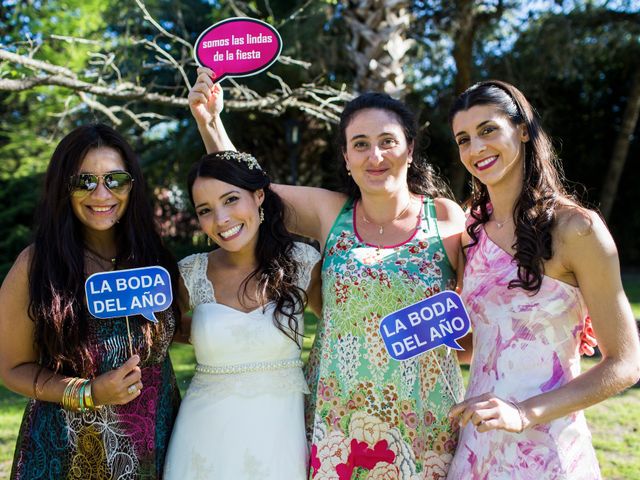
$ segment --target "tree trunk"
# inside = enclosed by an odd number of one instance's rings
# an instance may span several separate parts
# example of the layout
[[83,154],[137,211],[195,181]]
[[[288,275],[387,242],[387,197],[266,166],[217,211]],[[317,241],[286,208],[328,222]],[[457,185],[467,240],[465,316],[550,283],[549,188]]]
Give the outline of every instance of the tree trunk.
[[[456,96],[460,94],[471,85],[473,62],[473,45],[476,29],[476,19],[473,10],[474,1],[470,0],[457,1],[455,28],[453,35],[454,46],[453,47],[453,56],[456,66],[456,74],[454,84],[454,95]],[[452,151],[452,159],[451,166],[449,170],[449,179],[452,191],[456,199],[462,200],[467,173],[466,170],[460,161],[457,149]]]
[[632,79],[632,84],[619,133],[615,143],[608,171],[606,175],[601,194],[600,201],[600,209],[605,221],[609,219],[616,196],[620,178],[623,171],[629,149],[638,120],[640,112],[640,66],[635,69]]
[[342,15],[351,33],[351,42],[346,46],[356,71],[353,87],[355,92],[374,91],[385,92],[396,98],[403,99],[407,88],[403,68],[407,60],[406,52],[415,44],[412,39],[407,38],[413,17],[410,6],[412,2],[404,0],[342,0]]

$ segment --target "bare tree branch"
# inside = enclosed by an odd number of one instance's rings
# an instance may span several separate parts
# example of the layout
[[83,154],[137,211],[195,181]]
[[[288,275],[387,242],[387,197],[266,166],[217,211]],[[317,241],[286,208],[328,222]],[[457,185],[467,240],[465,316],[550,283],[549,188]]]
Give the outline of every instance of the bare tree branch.
[[[55,86],[68,88],[79,94],[81,99],[89,106],[103,113],[115,124],[119,124],[114,118],[115,113],[124,113],[129,116],[133,115],[133,110],[122,107],[107,107],[96,99],[79,93],[88,94],[107,99],[123,101],[136,101],[148,104],[187,108],[187,99],[183,97],[162,95],[129,82],[118,82],[108,85],[100,85],[79,79],[71,70],[46,62],[0,49],[0,58],[36,71],[36,75],[17,79],[0,79],[0,91],[23,91],[42,86]],[[306,84],[294,89],[285,84],[282,78],[269,74],[280,82],[280,88],[262,96],[243,85],[238,84],[235,80],[229,79],[232,86],[230,90],[231,98],[225,102],[226,108],[239,111],[257,110],[279,115],[290,108],[299,109],[316,118],[333,123],[337,123],[343,103],[353,97],[345,88],[340,89],[312,84]]]
[[306,9],[312,4],[314,0],[307,0],[303,5],[299,7],[296,11],[277,25],[277,29],[281,27],[287,23],[297,19],[302,13],[302,12]]
[[160,47],[156,42],[152,42],[147,40],[140,40],[139,42],[143,44],[149,48],[155,51],[167,62],[171,65],[177,70],[178,70],[183,79],[184,82],[188,89],[192,88],[190,83],[182,65],[180,65],[176,59],[170,54],[165,50]]
[[167,37],[185,46],[192,52],[192,47],[190,43],[183,39],[177,36],[172,34],[166,30],[151,16],[142,0],[135,0],[138,6],[144,14],[144,18],[150,22],[157,30]]
[[[108,43],[74,36],[50,35],[49,40],[87,45],[96,50],[87,52],[89,57],[87,69],[76,72],[64,66],[37,59],[36,55],[42,43],[28,41],[22,44],[22,50],[29,48],[26,54],[0,47],[0,62],[12,64],[20,68],[5,69],[4,78],[0,78],[0,91],[17,92],[44,87],[59,87],[68,89],[75,93],[84,105],[108,118],[114,125],[120,125],[124,118],[129,118],[137,125],[146,130],[155,122],[169,118],[149,112],[154,105],[182,109],[188,106],[186,94],[191,85],[186,72],[187,66],[195,65],[193,58],[193,47],[182,38],[166,30],[149,12],[143,0],[135,0],[143,18],[159,33],[155,38],[128,38],[123,41],[118,39]],[[331,123],[337,122],[343,103],[351,98],[345,87],[338,89],[313,83],[293,88],[287,84],[283,77],[267,72],[268,76],[277,82],[277,88],[266,94],[259,93],[231,78],[227,81],[228,99],[225,103],[228,110],[261,111],[274,115],[281,115],[288,109],[298,109],[315,118]],[[120,49],[126,49],[132,45],[138,45],[153,52],[155,58],[153,63],[143,62],[140,71],[150,68],[177,72],[182,80],[174,85],[156,85],[154,81],[143,85],[126,77],[126,70],[119,68]],[[281,55],[280,63],[308,69],[312,63]],[[251,9],[250,5],[240,1],[232,1],[231,6],[234,10]],[[62,116],[78,111],[82,105],[71,108],[67,105]],[[309,5],[308,2],[289,18],[293,18]],[[178,48],[168,49],[164,39],[171,45],[179,44]],[[178,58],[170,52],[177,52]]]

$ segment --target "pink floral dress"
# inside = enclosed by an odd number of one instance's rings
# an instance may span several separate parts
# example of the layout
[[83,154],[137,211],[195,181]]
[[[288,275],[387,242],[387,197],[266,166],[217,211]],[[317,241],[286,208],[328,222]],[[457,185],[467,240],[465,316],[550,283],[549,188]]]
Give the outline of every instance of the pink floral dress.
[[311,441],[310,478],[317,480],[444,480],[457,442],[457,426],[453,426],[446,415],[452,405],[461,400],[464,388],[456,354],[443,346],[407,361],[394,361],[386,351],[379,330],[380,319],[392,312],[454,286],[454,275],[438,233],[433,199],[425,199],[423,213],[414,235],[404,244],[380,248],[364,243],[354,228],[355,208],[349,200],[335,222],[327,240],[322,269],[323,287],[323,315],[309,359],[308,376],[311,393],[307,407],[307,423]]
[[[517,278],[517,267],[512,257],[493,242],[481,227],[478,244],[468,249],[462,296],[470,315],[473,331],[473,356],[466,398],[492,392],[504,399],[520,401],[562,386],[580,374],[580,336],[588,312],[579,289],[545,275],[539,293],[531,295],[519,288],[508,289],[509,280]],[[548,479],[585,480],[600,479],[600,473],[583,412],[578,412],[531,428],[520,434],[496,430],[479,434],[471,423],[462,430],[460,440],[448,478],[455,480]]]

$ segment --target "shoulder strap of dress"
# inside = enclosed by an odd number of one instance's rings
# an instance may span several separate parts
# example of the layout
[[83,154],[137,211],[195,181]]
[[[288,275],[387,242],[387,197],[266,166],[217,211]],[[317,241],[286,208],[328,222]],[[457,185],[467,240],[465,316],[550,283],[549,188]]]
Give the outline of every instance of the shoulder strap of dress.
[[[484,224],[478,224],[475,229],[475,233],[477,237],[477,240],[475,244],[469,247],[464,249],[465,253],[465,257],[467,258],[467,262],[469,261],[478,247],[485,239],[483,238],[486,234],[484,230]],[[470,213],[468,215],[465,222],[465,231],[474,221],[474,220]]]
[[311,272],[314,266],[320,259],[320,253],[312,246],[302,242],[295,242],[292,254],[294,261],[298,262],[299,270],[297,283],[299,287],[305,290],[307,289],[310,281]]
[[429,232],[438,232],[437,223],[437,214],[435,204],[433,198],[425,195],[423,198],[424,210],[424,220],[427,226]]
[[193,305],[197,290],[197,282],[206,275],[207,259],[207,253],[197,253],[184,258],[179,263],[179,270],[189,295],[191,307],[193,308]]
[[325,240],[324,248],[325,252],[332,238],[335,234],[337,230],[343,231],[347,225],[351,225],[350,231],[353,231],[352,220],[353,211],[355,200],[353,197],[349,197],[342,206],[341,210],[335,219],[333,224]]

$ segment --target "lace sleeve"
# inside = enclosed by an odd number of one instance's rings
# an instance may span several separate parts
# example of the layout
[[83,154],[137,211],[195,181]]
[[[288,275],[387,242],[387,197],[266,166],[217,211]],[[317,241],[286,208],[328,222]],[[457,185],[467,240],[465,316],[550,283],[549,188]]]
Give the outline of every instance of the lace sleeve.
[[189,295],[189,301],[191,310],[200,304],[215,301],[211,285],[206,276],[207,260],[207,253],[197,253],[189,256],[181,260],[178,264],[180,272]]
[[298,281],[298,286],[305,290],[308,288],[312,269],[321,257],[319,252],[315,248],[308,244],[300,242],[296,242],[292,254],[294,259],[300,266]]

